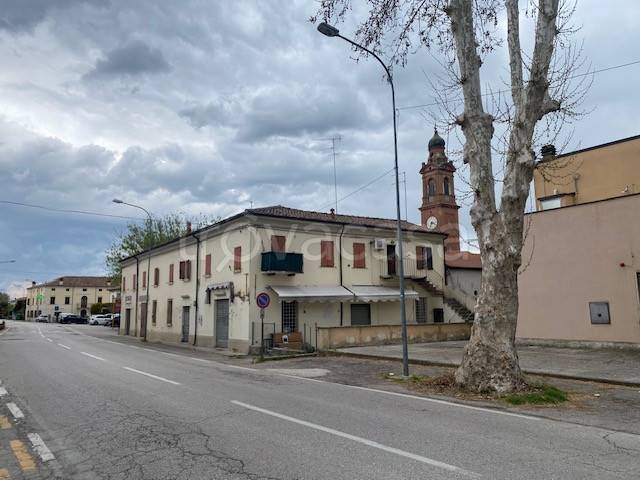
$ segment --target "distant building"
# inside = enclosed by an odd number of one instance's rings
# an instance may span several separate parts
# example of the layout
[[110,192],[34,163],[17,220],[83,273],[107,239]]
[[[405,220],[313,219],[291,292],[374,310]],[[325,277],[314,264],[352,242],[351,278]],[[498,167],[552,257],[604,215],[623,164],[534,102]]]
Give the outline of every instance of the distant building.
[[522,254],[523,263],[519,277],[519,316],[517,336],[523,342],[619,344],[640,344],[640,224],[637,219],[640,208],[640,136],[629,138],[557,156],[552,146],[543,147],[543,159],[537,165],[534,178],[537,211],[525,216],[526,239]]
[[71,313],[86,317],[90,315],[91,306],[96,303],[112,303],[111,280],[107,277],[81,276],[65,276],[40,284],[32,283],[31,287],[27,288],[26,320],[33,320],[40,315],[46,315],[51,321],[55,321],[60,313]]

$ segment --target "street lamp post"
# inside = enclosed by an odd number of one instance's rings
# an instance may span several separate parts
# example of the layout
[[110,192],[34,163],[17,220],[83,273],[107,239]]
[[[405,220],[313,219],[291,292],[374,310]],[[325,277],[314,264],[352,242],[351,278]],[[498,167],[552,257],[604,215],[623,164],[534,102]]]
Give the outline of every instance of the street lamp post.
[[[147,325],[149,305],[149,287],[151,279],[150,264],[150,254],[148,251],[148,259],[146,279],[146,304],[144,320],[144,332],[143,341],[147,341]],[[132,207],[137,208],[143,211],[147,214],[150,228],[152,225],[152,217],[149,211],[143,207],[138,205],[127,203],[120,199],[113,199],[113,203],[127,205]],[[147,250],[151,247],[148,243],[146,246]]]
[[395,90],[392,75],[387,65],[374,52],[344,36],[340,35],[339,30],[333,26],[323,22],[317,26],[318,31],[324,35],[330,37],[339,37],[355,47],[365,51],[373,57],[381,64],[384,69],[391,88],[393,115],[394,147],[394,163],[396,195],[397,231],[398,254],[401,260],[398,262],[400,295],[400,307],[402,340],[403,362],[403,376],[409,377],[406,312],[405,309],[405,296],[403,254],[400,197],[398,159],[397,136],[397,124],[395,98]]

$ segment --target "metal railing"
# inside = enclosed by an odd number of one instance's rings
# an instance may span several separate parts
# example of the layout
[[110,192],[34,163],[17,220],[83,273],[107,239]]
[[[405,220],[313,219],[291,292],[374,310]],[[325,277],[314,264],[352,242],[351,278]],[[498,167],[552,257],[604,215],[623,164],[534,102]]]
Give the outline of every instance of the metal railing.
[[[445,284],[443,276],[435,270],[427,268],[427,260],[419,261],[415,258],[406,257],[403,259],[404,275],[406,279],[426,279],[435,287],[440,290],[444,289]],[[395,258],[381,259],[380,276],[383,278],[397,278],[399,270],[399,259]]]
[[261,259],[261,271],[266,272],[303,273],[303,255],[299,253],[283,252],[263,252]]

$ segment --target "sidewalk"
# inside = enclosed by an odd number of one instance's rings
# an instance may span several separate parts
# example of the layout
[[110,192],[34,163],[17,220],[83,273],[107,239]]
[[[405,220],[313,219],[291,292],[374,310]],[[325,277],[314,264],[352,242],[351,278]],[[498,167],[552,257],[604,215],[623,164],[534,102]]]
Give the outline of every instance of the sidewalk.
[[[640,386],[640,350],[563,348],[536,346],[517,346],[521,367],[525,373],[572,379],[603,382],[631,386]],[[450,366],[457,366],[460,362],[465,341],[420,343],[409,345],[409,361],[416,364]],[[372,358],[400,360],[402,356],[402,345],[381,345],[344,348],[335,350],[339,354]]]

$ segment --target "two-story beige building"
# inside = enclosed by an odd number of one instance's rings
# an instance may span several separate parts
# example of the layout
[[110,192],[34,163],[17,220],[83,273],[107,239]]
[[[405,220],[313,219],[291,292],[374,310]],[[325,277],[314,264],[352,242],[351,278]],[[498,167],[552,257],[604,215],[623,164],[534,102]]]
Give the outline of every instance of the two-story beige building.
[[65,276],[39,284],[32,282],[32,286],[27,289],[26,321],[32,321],[40,315],[46,315],[50,321],[56,321],[60,313],[70,313],[86,317],[90,315],[91,306],[96,303],[110,303],[112,299],[112,287],[111,280],[107,277],[85,276]]
[[[327,346],[328,337],[348,330],[326,332],[322,329],[338,329],[348,327],[372,327],[350,343],[398,339],[400,318],[398,267],[395,220],[305,211],[277,206],[251,209],[122,261],[120,334],[142,336],[150,341],[189,342],[195,345],[226,348],[244,353],[260,346],[262,338],[280,344]],[[406,282],[405,302],[408,322],[412,328],[410,334],[419,339],[421,325],[443,324],[444,253],[443,242],[446,235],[403,221],[404,262]],[[272,299],[262,318],[260,308],[256,304],[256,294],[266,292]]]
[[640,205],[640,135],[560,155],[551,146],[543,147],[543,156],[534,173],[534,180],[537,211],[525,216],[526,234],[523,250],[523,264],[519,276],[519,312],[517,336],[523,342],[535,342],[633,345],[640,345],[640,230],[638,220]]

